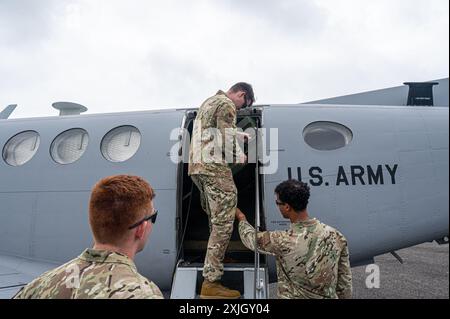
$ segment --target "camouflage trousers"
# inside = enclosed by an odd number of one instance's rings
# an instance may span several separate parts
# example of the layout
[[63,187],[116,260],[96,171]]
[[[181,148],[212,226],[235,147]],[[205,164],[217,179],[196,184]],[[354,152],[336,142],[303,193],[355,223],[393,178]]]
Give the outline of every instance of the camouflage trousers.
[[203,277],[211,282],[220,280],[223,274],[223,261],[233,230],[233,224],[235,217],[235,211],[237,203],[237,191],[230,169],[225,172],[221,172],[220,176],[192,175],[191,178],[196,185],[200,192],[201,206],[208,216],[210,229],[210,233],[204,265],[203,273]]

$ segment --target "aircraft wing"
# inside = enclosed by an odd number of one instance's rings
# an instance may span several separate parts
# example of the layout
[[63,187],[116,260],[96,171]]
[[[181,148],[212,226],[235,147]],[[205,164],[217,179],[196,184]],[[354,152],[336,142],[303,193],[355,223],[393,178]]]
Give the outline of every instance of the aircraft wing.
[[8,105],[4,110],[0,112],[0,119],[8,119],[8,118],[15,109],[18,106],[14,104],[15,105]]
[[[408,86],[405,85],[365,92],[342,96],[307,102],[301,104],[325,104],[348,105],[372,105],[405,106],[407,105],[408,93]],[[449,107],[449,78],[444,78],[430,82],[435,82],[439,84],[432,89],[434,97],[434,106]]]
[[58,266],[57,264],[43,262],[39,262],[24,258],[0,255],[0,299],[11,299],[20,289],[22,287],[43,273]]

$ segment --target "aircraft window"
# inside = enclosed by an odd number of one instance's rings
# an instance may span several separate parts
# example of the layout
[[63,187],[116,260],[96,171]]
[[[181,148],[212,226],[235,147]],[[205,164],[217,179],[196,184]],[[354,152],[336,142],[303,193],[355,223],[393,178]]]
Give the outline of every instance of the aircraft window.
[[71,129],[60,134],[56,137],[52,143],[50,151],[52,157],[55,162],[62,164],[69,164],[74,162],[81,158],[85,151],[88,145],[89,137],[87,132],[84,129],[76,128],[75,129]]
[[137,151],[140,145],[141,139],[141,135],[138,129],[132,126],[122,126],[114,129],[107,133],[103,139],[101,145],[101,151],[103,155],[108,161],[115,162],[122,162],[127,160],[131,158]]
[[313,148],[317,150],[325,151],[334,150],[344,147],[352,141],[353,135],[350,129],[345,126],[338,123],[332,122],[321,121],[319,122],[314,122],[305,127],[303,131],[303,136],[306,143]]
[[5,162],[12,166],[20,166],[26,163],[33,158],[37,151],[39,147],[40,143],[40,137],[38,133],[34,131],[24,131],[12,137],[5,145],[3,149],[2,156]]

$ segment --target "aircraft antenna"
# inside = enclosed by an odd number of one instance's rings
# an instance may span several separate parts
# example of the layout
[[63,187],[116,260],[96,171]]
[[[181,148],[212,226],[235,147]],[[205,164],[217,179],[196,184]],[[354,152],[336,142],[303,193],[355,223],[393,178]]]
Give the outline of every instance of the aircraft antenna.
[[52,104],[52,107],[60,111],[59,116],[75,115],[79,115],[82,113],[87,111],[88,109],[84,106],[80,104],[71,102],[56,102]]

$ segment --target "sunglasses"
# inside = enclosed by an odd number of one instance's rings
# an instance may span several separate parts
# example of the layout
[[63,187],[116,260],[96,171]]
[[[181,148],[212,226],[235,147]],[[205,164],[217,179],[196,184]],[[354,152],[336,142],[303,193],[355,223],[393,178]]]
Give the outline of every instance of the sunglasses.
[[286,203],[276,200],[275,201],[277,205],[285,205]]
[[132,229],[137,227],[142,224],[142,223],[146,221],[151,220],[152,224],[155,224],[158,212],[158,210],[155,210],[153,214],[150,215],[143,218],[143,219],[138,222],[134,224],[129,227],[128,228],[128,229]]

